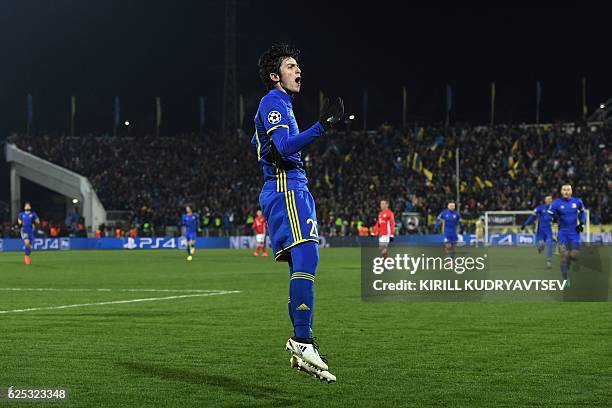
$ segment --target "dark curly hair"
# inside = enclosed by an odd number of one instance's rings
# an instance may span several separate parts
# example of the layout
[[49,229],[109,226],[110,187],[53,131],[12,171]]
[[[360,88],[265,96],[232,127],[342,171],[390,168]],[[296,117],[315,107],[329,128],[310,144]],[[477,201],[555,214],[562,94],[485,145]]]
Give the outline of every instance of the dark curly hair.
[[275,44],[261,55],[258,61],[259,73],[261,80],[268,90],[273,87],[276,82],[270,79],[270,73],[276,73],[280,75],[280,68],[282,61],[288,58],[294,58],[298,63],[299,50],[296,49],[286,44]]

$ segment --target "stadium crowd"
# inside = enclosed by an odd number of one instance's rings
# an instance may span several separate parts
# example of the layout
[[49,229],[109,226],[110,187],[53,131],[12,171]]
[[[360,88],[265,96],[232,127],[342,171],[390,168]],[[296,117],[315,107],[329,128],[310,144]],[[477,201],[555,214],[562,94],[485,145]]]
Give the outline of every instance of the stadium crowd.
[[[302,151],[310,188],[316,200],[320,234],[357,234],[359,226],[375,224],[380,197],[389,198],[402,232],[407,232],[398,215],[404,212],[419,212],[428,224],[455,194],[456,184],[455,173],[456,147],[460,152],[461,213],[466,218],[477,218],[484,210],[507,210],[532,209],[548,194],[556,195],[561,184],[568,181],[574,185],[574,195],[582,198],[591,215],[593,224],[612,222],[608,195],[611,185],[612,155],[609,144],[611,129],[607,127],[522,126],[458,127],[432,126],[399,130],[384,126],[375,131],[332,132]],[[89,177],[106,209],[130,211],[130,226],[154,228],[177,226],[185,203],[192,203],[201,216],[203,227],[208,231],[248,233],[257,207],[262,176],[256,163],[256,153],[247,136],[229,141],[210,135],[201,138],[193,133],[173,137],[144,137],[138,138],[43,136],[14,135],[9,139],[22,149]],[[431,225],[425,225],[411,232],[431,231]]]

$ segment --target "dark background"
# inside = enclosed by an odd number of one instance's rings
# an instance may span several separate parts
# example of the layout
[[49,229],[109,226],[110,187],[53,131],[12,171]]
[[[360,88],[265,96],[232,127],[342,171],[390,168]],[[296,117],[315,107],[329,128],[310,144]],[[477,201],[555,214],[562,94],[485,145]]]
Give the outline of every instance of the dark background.
[[[444,121],[446,84],[453,86],[451,122],[488,123],[491,80],[497,82],[496,122],[534,122],[535,113],[535,80],[542,83],[541,121],[578,120],[581,115],[581,77],[587,78],[589,112],[611,95],[609,11],[593,6],[568,7],[560,3],[550,6],[446,5],[434,2],[427,6],[402,5],[395,2],[370,2],[368,6],[355,2],[307,1],[278,2],[238,1],[238,91],[245,96],[246,114],[243,128],[250,134],[252,117],[263,92],[257,73],[257,57],[273,42],[286,41],[302,49],[303,91],[296,101],[296,113],[302,127],[317,119],[318,91],[345,97],[347,110],[356,113],[361,124],[363,89],[369,94],[368,127],[373,129],[385,121],[398,125],[401,120],[401,86],[407,86],[409,121]],[[76,132],[112,131],[114,95],[121,96],[122,118],[133,122],[133,136],[154,132],[154,97],[161,96],[163,108],[163,134],[194,131],[198,125],[198,95],[207,97],[207,129],[219,128],[223,77],[224,1],[4,0],[0,3],[0,139],[12,132],[26,130],[26,94],[31,93],[34,99],[34,131],[65,131],[69,128],[70,94],[77,97]],[[6,167],[0,169],[4,188],[0,188],[0,197],[7,196]]]

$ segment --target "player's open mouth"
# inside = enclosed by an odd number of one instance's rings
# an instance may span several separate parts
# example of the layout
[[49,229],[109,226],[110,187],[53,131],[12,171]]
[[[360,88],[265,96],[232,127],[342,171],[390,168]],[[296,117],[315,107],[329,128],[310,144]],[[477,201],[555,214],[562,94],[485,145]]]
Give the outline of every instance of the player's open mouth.
[[301,82],[301,77],[296,77],[295,81],[296,81],[297,84],[300,84]]

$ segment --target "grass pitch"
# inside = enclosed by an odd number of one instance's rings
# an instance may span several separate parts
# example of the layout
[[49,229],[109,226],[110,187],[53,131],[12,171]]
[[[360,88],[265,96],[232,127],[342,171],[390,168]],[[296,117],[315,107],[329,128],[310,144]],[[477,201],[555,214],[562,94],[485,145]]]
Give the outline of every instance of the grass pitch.
[[[0,313],[0,386],[20,388],[64,387],[70,390],[69,406],[96,407],[113,406],[214,407],[357,406],[612,406],[612,303],[394,303],[362,302],[360,296],[360,258],[358,249],[322,249],[316,284],[315,334],[339,382],[327,385],[289,368],[289,354],[282,349],[291,329],[287,315],[288,273],[286,266],[264,258],[253,258],[248,250],[198,250],[193,262],[186,262],[184,251],[98,251],[34,252],[30,267],[24,267],[22,253],[0,253],[0,310],[9,313]],[[520,255],[544,263],[532,248]]]

